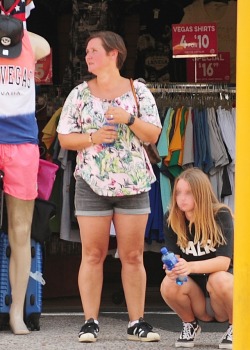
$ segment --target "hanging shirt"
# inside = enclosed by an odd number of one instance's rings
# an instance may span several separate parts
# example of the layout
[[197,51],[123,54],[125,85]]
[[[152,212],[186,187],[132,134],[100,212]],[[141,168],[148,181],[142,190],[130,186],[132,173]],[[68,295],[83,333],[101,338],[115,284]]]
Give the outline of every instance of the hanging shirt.
[[24,29],[24,35],[22,41],[22,50],[20,56],[12,59],[8,58],[0,58],[0,94],[1,98],[0,109],[0,144],[18,144],[29,143],[38,144],[38,128],[35,116],[35,83],[34,79],[35,65],[35,57],[31,45],[28,32]]
[[14,17],[24,22],[24,27],[26,30],[26,19],[29,17],[31,10],[35,8],[35,6],[32,0],[15,0],[12,5],[7,11],[2,4],[2,1],[0,0],[0,6],[1,14]]
[[208,23],[215,22],[217,26],[218,42],[218,51],[223,52],[230,52],[230,65],[231,83],[236,83],[236,39],[237,25],[236,27],[237,19],[237,1],[230,1],[226,4],[222,2],[214,1],[207,3],[209,4],[204,5],[204,0],[195,0],[192,4],[184,8],[184,15],[181,21],[182,24],[195,23]]
[[148,82],[161,82],[176,81],[175,73],[175,69],[173,69],[173,64],[171,42],[171,25],[174,23],[179,23],[183,15],[183,11],[182,9],[175,0],[170,0],[168,1],[162,0],[144,2],[141,5],[139,13],[140,19],[140,25],[138,37],[135,70],[135,76],[144,78]]
[[85,49],[85,43],[90,34],[96,31],[103,30],[112,30],[116,32],[117,28],[112,27],[117,20],[112,13],[112,2],[105,0],[96,1],[94,0],[72,0],[72,20],[70,34],[70,41],[69,64],[66,68],[63,79],[63,91],[70,92],[73,87],[79,84],[84,80],[88,80],[90,76],[85,59],[86,52]]

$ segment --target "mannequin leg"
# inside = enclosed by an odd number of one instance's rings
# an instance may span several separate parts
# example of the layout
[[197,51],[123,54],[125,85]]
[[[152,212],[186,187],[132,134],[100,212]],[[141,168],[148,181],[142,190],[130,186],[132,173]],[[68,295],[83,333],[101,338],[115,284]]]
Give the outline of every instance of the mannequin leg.
[[8,218],[8,233],[11,250],[9,273],[10,277],[10,282],[12,293],[12,301],[10,309],[10,326],[14,334],[28,334],[29,330],[25,324],[23,316],[24,304],[31,264],[31,251],[30,236],[34,205],[34,200],[21,200],[7,194],[6,195],[6,199]]

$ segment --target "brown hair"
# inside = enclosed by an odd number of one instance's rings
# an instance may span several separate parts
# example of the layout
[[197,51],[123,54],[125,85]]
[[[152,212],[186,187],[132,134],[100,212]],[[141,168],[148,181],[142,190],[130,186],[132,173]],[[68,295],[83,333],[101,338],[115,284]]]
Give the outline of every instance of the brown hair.
[[91,33],[86,42],[86,47],[87,45],[91,39],[96,38],[100,38],[102,42],[102,44],[104,48],[107,53],[113,50],[117,50],[118,52],[117,61],[116,63],[119,70],[121,69],[127,56],[127,51],[123,38],[118,34],[111,31],[98,31],[100,32],[95,32]]
[[201,170],[197,168],[189,168],[181,173],[175,180],[168,218],[167,222],[178,236],[177,243],[181,248],[185,248],[188,245],[185,218],[185,213],[179,209],[176,200],[176,187],[180,179],[185,180],[190,186],[195,203],[193,220],[189,224],[189,230],[191,230],[191,226],[194,225],[195,231],[194,243],[200,242],[202,246],[206,245],[208,238],[211,242],[211,246],[222,245],[226,243],[226,242],[220,227],[215,220],[215,216],[219,209],[226,208],[233,216],[229,207],[222,203],[220,203],[213,191],[211,183],[207,175]]

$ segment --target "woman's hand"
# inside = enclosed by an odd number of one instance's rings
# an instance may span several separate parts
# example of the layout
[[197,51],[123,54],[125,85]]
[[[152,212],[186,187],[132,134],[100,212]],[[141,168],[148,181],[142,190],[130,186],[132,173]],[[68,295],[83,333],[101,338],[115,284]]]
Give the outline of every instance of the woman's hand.
[[105,114],[105,118],[106,117],[108,123],[113,124],[127,124],[130,116],[130,114],[122,108],[120,107],[111,107],[113,106],[109,107]]
[[112,143],[117,139],[118,135],[115,125],[104,125],[104,126],[92,134],[92,140],[93,144]]
[[[143,142],[156,143],[160,134],[161,130],[162,129],[148,122],[143,121],[142,119],[135,116],[135,122],[130,126],[129,127],[134,134]],[[131,115],[127,111],[120,107],[111,107],[113,106],[109,107],[105,115],[107,119],[110,124],[114,123],[115,124],[127,124]]]

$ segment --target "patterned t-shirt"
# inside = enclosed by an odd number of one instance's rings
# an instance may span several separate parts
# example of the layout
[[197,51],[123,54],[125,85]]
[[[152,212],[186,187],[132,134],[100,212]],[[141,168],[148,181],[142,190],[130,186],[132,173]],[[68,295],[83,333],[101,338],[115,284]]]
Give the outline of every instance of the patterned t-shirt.
[[[107,196],[116,196],[133,195],[150,190],[152,184],[155,180],[155,176],[150,163],[141,142],[130,129],[126,124],[118,124],[118,137],[113,146],[106,146],[99,144],[78,151],[76,161],[75,176],[81,176],[97,194]],[[58,133],[64,134],[75,133],[93,133],[104,125],[106,119],[104,114],[109,106],[120,107],[132,114],[137,116],[137,107],[131,90],[112,100],[101,99],[92,95],[89,89],[87,82],[86,81],[74,88],[68,96],[63,107],[57,129]],[[153,96],[147,87],[142,82],[134,81],[134,85],[140,106],[140,118],[144,121],[155,125],[161,128],[161,124],[156,104]]]

